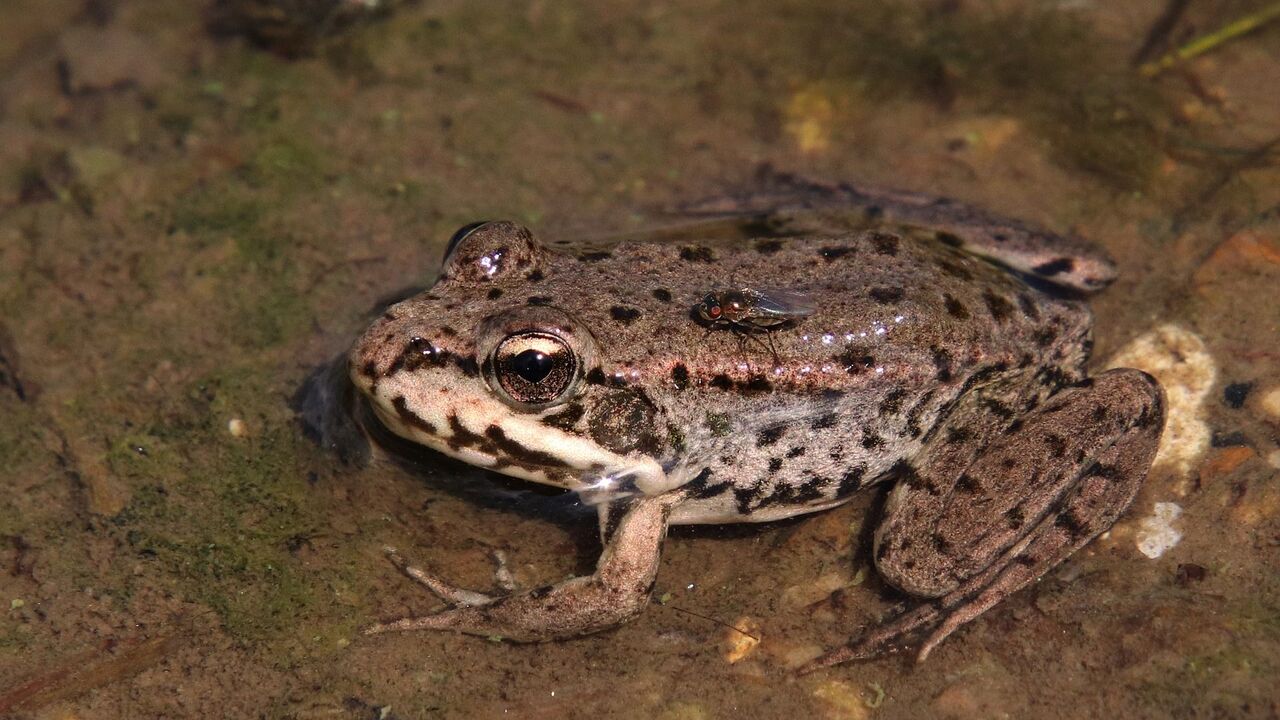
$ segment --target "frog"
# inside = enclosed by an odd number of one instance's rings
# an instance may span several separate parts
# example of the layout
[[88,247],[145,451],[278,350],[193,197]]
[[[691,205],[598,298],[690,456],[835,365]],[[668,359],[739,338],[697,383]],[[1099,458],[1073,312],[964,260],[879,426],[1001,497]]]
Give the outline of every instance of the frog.
[[[377,623],[366,632],[445,630],[524,643],[562,640],[607,630],[635,618],[650,602],[668,529],[678,525],[770,522],[835,508],[868,488],[888,488],[872,542],[871,559],[880,578],[912,600],[908,608],[807,664],[805,672],[914,645],[919,662],[957,629],[1037,580],[1112,526],[1133,501],[1154,458],[1164,423],[1164,392],[1154,377],[1130,367],[1089,374],[1093,319],[1086,297],[1114,280],[1117,266],[1104,252],[1076,235],[1055,233],[945,197],[788,177],[768,188],[689,206],[681,232],[617,238],[603,249],[544,242],[519,223],[495,220],[466,226],[450,240],[437,282],[424,291],[386,308],[350,348],[349,378],[383,427],[398,437],[490,471],[574,492],[598,514],[602,549],[594,573],[534,588],[489,594],[459,588],[387,547],[389,561],[447,604],[439,612]],[[773,352],[762,351],[697,313],[702,300],[717,287],[777,288],[812,302],[812,310],[769,332]],[[726,221],[740,232],[726,242]]]

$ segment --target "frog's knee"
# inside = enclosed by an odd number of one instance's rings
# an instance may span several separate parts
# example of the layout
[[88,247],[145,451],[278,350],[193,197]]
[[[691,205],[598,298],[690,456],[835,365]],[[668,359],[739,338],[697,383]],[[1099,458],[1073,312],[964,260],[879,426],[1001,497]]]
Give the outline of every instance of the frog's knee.
[[1129,428],[1157,433],[1163,428],[1166,411],[1165,393],[1158,380],[1146,372],[1132,368],[1120,368],[1107,371],[1085,381],[1072,389],[1098,398],[1092,421],[1103,422],[1109,416],[1125,422]]
[[959,586],[961,578],[957,577],[949,545],[936,531],[920,536],[908,533],[894,532],[892,528],[882,527],[875,537],[873,550],[877,572],[883,580],[898,589],[913,596],[925,598],[942,597]]

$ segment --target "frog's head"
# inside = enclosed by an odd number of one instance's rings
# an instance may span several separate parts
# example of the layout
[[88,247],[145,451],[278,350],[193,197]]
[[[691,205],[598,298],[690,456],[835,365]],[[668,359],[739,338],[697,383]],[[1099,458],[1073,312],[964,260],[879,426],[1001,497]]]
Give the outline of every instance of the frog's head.
[[633,483],[646,492],[664,487],[666,477],[657,459],[661,438],[658,411],[641,391],[613,386],[602,378],[599,345],[584,321],[557,305],[585,295],[575,258],[554,254],[537,244],[529,230],[509,222],[488,222],[462,228],[450,242],[439,281],[428,291],[388,308],[358,341],[350,353],[350,375],[386,427],[398,435],[470,463],[514,476],[573,489],[604,488]]

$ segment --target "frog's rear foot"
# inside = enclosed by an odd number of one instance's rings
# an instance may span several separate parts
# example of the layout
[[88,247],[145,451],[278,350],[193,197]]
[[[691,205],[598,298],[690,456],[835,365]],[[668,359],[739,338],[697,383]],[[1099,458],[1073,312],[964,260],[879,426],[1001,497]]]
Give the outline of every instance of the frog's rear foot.
[[1153,378],[1134,369],[1112,371],[1053,395],[1045,404],[987,444],[969,465],[958,468],[926,460],[896,487],[877,538],[876,566],[887,581],[917,596],[930,599],[805,667],[802,673],[849,660],[868,658],[895,649],[922,633],[916,656],[922,662],[943,639],[1014,592],[1030,584],[1108,528],[1131,503],[1154,457],[1164,420],[1163,391]]

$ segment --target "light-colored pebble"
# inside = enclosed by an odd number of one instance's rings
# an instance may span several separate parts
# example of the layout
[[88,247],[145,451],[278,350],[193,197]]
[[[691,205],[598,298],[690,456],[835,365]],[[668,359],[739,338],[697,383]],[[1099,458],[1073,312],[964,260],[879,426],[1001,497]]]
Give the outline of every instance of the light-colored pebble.
[[827,680],[819,685],[813,692],[814,696],[823,702],[829,712],[825,716],[842,720],[864,720],[870,716],[870,712],[859,688],[853,684],[837,680]]
[[1182,538],[1182,533],[1173,527],[1173,523],[1182,515],[1182,508],[1176,504],[1171,502],[1156,502],[1154,506],[1152,515],[1143,518],[1135,537],[1138,550],[1148,558],[1156,559],[1178,544]]
[[746,615],[734,621],[731,628],[726,628],[723,641],[724,657],[728,663],[733,664],[743,660],[755,650],[761,641],[761,627],[759,621]]
[[788,587],[781,594],[780,603],[783,608],[790,611],[801,609],[823,600],[838,590],[852,583],[854,578],[845,568],[837,571],[824,574],[809,582]]
[[1167,420],[1153,467],[1170,471],[1178,478],[1174,490],[1182,496],[1190,490],[1191,471],[1210,446],[1211,432],[1204,416],[1204,404],[1216,381],[1217,367],[1202,341],[1195,333],[1176,325],[1167,323],[1133,340],[1108,361],[1107,368],[1133,367],[1148,372],[1157,378],[1165,389],[1167,400]]
[[1280,385],[1269,389],[1261,394],[1260,402],[1261,406],[1265,412],[1274,418],[1280,419]]

